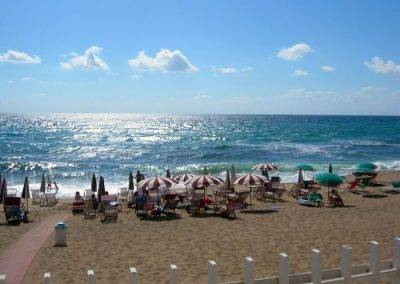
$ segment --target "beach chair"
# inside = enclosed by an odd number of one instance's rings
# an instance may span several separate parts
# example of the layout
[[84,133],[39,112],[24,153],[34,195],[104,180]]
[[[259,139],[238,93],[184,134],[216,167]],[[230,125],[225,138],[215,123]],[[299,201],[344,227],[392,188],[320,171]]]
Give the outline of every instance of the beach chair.
[[93,193],[91,189],[85,189],[84,192],[84,198],[86,199],[90,199],[92,195],[92,193]]
[[118,201],[117,203],[118,198],[117,195],[102,195],[101,198],[101,220],[106,222],[111,221],[116,221],[118,218]]
[[341,196],[340,196],[338,191],[334,190],[328,190],[328,198],[329,206],[332,207],[340,207],[344,206],[343,200],[342,200]]
[[42,204],[42,197],[40,191],[41,190],[36,190],[32,189],[32,204],[34,205],[38,205]]
[[149,215],[148,214],[148,210],[150,206],[149,203],[148,196],[143,194],[144,195],[140,195],[136,196],[135,201],[135,212],[138,217],[145,216]]
[[84,212],[85,219],[93,219],[97,214],[97,210],[93,207],[93,203],[91,199],[85,199],[84,202],[85,207]]
[[200,213],[201,209],[205,210],[203,202],[205,198],[205,194],[204,189],[195,189],[190,193],[192,193],[189,200],[189,213],[192,214]]
[[20,197],[5,197],[3,202],[4,204],[4,209],[6,221],[7,224],[13,224],[18,225],[21,223],[22,219],[21,201]]

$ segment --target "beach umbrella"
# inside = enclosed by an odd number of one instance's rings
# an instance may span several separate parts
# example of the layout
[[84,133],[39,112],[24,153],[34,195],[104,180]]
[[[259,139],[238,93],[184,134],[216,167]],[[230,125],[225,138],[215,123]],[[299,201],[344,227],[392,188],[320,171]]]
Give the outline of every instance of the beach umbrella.
[[303,184],[304,178],[303,179],[303,174],[301,169],[299,169],[298,180],[298,184],[300,184],[298,185]]
[[298,170],[311,171],[315,171],[315,169],[312,165],[306,164],[300,164],[298,165],[297,165],[295,169]]
[[40,189],[39,191],[43,193],[45,192],[45,179],[44,172],[42,175]]
[[185,182],[185,184],[188,188],[193,189],[197,189],[209,187],[209,186],[222,185],[224,184],[223,180],[218,177],[216,177],[208,175],[202,175],[193,178]]
[[354,172],[353,170],[353,175],[358,176],[371,176],[376,175],[376,173],[373,169],[367,168],[357,168]]
[[323,174],[318,174],[315,179],[320,185],[330,187],[335,187],[343,183],[343,178],[340,176],[334,173],[321,173]]
[[97,190],[97,182],[95,174],[93,172],[91,183],[91,188],[92,192],[96,192]]
[[361,163],[357,164],[356,168],[359,169],[369,169],[374,170],[378,167],[373,163],[369,162],[364,162],[366,163]]
[[268,183],[268,179],[265,177],[264,176],[253,173],[249,173],[249,174],[244,175],[237,178],[236,179],[234,182],[235,185],[247,185],[251,186],[258,185],[262,185],[266,183]]
[[327,172],[332,173],[333,173],[332,164],[329,164],[329,171]]
[[128,182],[128,189],[130,190],[134,190],[134,185],[133,176],[132,172],[129,173]]
[[186,174],[182,174],[174,177],[173,179],[178,183],[183,183],[192,178],[196,176],[192,174],[184,173]]
[[104,178],[100,175],[98,190],[98,202],[102,201],[101,200],[101,196],[105,194],[105,187]]
[[146,189],[144,188],[153,189],[157,189],[162,186],[167,187],[169,187],[177,183],[176,181],[170,178],[162,177],[156,177],[158,176],[155,177],[146,179],[142,181],[137,185],[138,189]]
[[262,164],[257,164],[252,167],[252,171],[257,171],[255,170],[262,171],[270,171],[277,170],[278,168],[277,164],[273,163],[260,163]]
[[400,188],[400,181],[394,181],[396,182],[392,182],[392,186],[395,188]]
[[171,178],[170,170],[168,169],[167,168],[166,176],[167,178]]
[[2,184],[0,194],[0,204],[2,204],[4,200],[5,197],[7,197],[7,187],[6,178],[4,177],[2,181]]
[[21,194],[21,198],[26,199],[26,208],[28,212],[28,200],[30,197],[29,186],[28,177],[25,177],[25,179],[23,189]]
[[225,183],[228,190],[232,189],[231,188],[231,185],[230,174],[229,170],[226,171],[226,176]]
[[232,164],[231,173],[231,181],[234,181],[236,178],[236,172],[234,164]]

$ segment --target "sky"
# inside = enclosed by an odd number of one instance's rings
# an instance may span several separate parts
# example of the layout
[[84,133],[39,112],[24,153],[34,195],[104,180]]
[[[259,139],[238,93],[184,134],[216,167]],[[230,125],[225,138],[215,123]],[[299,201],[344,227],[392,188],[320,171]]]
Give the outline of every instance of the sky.
[[188,114],[195,113],[300,114],[400,115],[400,1],[231,1],[1,1],[0,6],[0,112],[44,113],[49,112],[106,112]]

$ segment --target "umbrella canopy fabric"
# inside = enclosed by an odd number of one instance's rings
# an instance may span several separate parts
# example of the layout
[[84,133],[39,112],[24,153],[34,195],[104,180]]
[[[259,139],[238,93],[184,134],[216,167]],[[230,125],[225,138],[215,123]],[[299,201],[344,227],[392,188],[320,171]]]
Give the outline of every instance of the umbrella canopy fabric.
[[43,193],[45,192],[45,177],[44,172],[42,175],[40,189],[39,191]]
[[28,199],[30,198],[29,185],[28,177],[25,177],[25,179],[23,189],[21,194],[21,198]]
[[231,173],[231,181],[234,181],[236,178],[236,172],[234,164],[232,164]]
[[229,191],[231,188],[231,186],[230,173],[228,169],[226,172],[226,177],[225,181],[226,187]]
[[192,174],[184,173],[186,174],[182,174],[174,177],[173,179],[178,183],[183,183],[192,178],[196,176]]
[[251,173],[244,175],[237,178],[234,182],[235,185],[261,185],[267,183],[268,183],[268,179],[265,177],[264,176],[252,173]]
[[139,188],[137,189],[146,189],[144,188],[151,189],[156,189],[162,186],[167,187],[169,187],[177,183],[175,180],[169,178],[163,177],[156,177],[146,179],[140,182],[137,187]]
[[374,170],[378,167],[373,163],[369,162],[364,162],[366,163],[361,163],[357,164],[356,168],[359,169],[369,169]]
[[330,173],[334,173],[333,172],[332,164],[329,164],[329,168],[328,172]]
[[321,173],[323,174],[318,174],[315,179],[320,185],[325,186],[331,187],[335,187],[343,183],[343,178],[340,176],[336,174],[332,173]]
[[262,171],[270,171],[277,170],[278,168],[277,164],[273,163],[260,163],[262,164],[257,164],[252,167],[252,171],[257,171],[255,170]]
[[104,178],[101,176],[100,175],[98,190],[98,202],[102,201],[101,200],[101,196],[104,195],[105,195],[105,185]]
[[167,178],[171,178],[170,170],[168,169],[167,168],[166,176]]
[[0,204],[2,204],[4,200],[4,199],[7,195],[7,187],[6,178],[4,177],[2,181],[2,184],[0,194]]
[[218,185],[222,185],[225,183],[218,177],[217,177],[206,175],[200,175],[202,176],[195,177],[187,181],[186,181],[185,185],[189,188],[194,189],[198,189],[207,187],[212,186]]
[[311,171],[315,171],[315,169],[312,165],[306,164],[300,164],[298,165],[297,165],[295,169],[298,170]]
[[371,176],[376,174],[376,173],[373,169],[367,168],[357,168],[353,173],[353,175],[358,176]]
[[92,192],[96,192],[97,190],[97,182],[95,174],[93,172],[91,183],[91,188]]
[[134,185],[133,176],[132,172],[129,173],[128,182],[128,190],[134,190]]

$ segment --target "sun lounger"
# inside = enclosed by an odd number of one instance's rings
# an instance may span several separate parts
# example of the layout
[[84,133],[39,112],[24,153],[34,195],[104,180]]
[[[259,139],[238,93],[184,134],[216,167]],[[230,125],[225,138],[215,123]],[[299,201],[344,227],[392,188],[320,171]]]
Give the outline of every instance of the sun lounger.
[[148,214],[148,210],[150,206],[147,204],[149,203],[148,196],[146,195],[137,195],[135,199],[135,212],[137,216],[147,216]]
[[97,209],[95,209],[93,205],[93,201],[90,199],[85,199],[84,201],[85,207],[84,211],[85,219],[91,218],[91,219],[95,217],[97,214]]
[[189,199],[189,213],[192,214],[199,213],[200,211],[200,209],[205,209],[200,207],[202,207],[203,200],[205,199],[205,194],[203,189],[196,189],[194,190],[193,190],[191,195]]
[[118,199],[116,195],[102,195],[101,198],[101,204],[102,202],[101,209],[101,217],[102,221],[116,221],[118,217],[118,203],[117,201]]
[[19,197],[5,197],[3,203],[4,201],[4,210],[7,224],[20,224],[22,220],[22,218],[21,201]]

